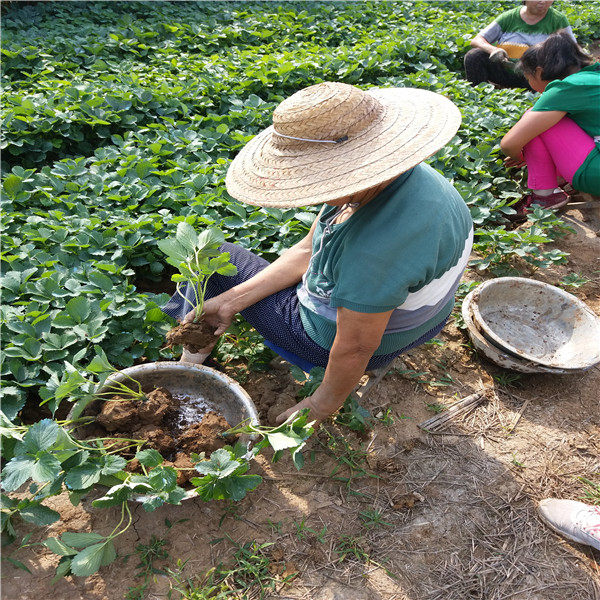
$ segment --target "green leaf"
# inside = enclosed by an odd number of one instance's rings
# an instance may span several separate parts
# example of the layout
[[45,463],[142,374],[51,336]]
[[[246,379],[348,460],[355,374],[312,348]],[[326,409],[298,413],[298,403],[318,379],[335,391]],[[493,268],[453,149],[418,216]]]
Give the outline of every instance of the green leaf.
[[21,191],[22,187],[22,178],[14,174],[10,174],[5,180],[3,184],[3,188],[9,197],[9,198],[14,199],[19,192]]
[[188,250],[175,239],[164,239],[158,241],[157,245],[162,252],[164,253],[177,264],[186,261],[188,256]]
[[97,355],[91,360],[89,364],[86,368],[87,371],[94,373],[101,373],[114,372],[115,370],[111,364],[108,361],[104,353],[101,355]]
[[7,492],[15,491],[23,485],[27,480],[31,478],[34,462],[32,458],[28,456],[16,456],[10,460],[3,470],[2,475],[2,481],[3,487]]
[[237,267],[233,264],[229,263],[219,268],[216,272],[219,274],[228,276],[232,276],[237,274],[238,270]]
[[95,271],[90,271],[88,274],[88,278],[91,282],[102,290],[106,292],[110,292],[114,286],[112,280],[107,276],[102,273]]
[[143,465],[150,468],[156,467],[163,462],[163,458],[159,452],[154,449],[146,449],[136,453],[135,458]]
[[23,509],[21,509],[19,513],[21,518],[38,526],[46,526],[52,524],[60,519],[60,514],[57,512],[41,504],[32,504]]
[[84,548],[102,541],[106,538],[94,532],[64,532],[61,537],[61,541],[65,544],[77,548]]
[[9,562],[14,566],[19,569],[23,570],[31,574],[32,574],[31,570],[21,561],[18,560],[12,557],[2,557]]
[[81,576],[88,576],[97,572],[103,566],[105,566],[116,559],[116,553],[113,542],[110,540],[87,547],[74,556],[71,562],[71,572],[76,575]]
[[60,579],[70,573],[71,561],[69,557],[65,556],[60,560],[58,565],[54,576],[51,581],[52,584],[56,583]]
[[184,221],[183,221],[178,224],[176,232],[176,241],[182,246],[189,252],[191,252],[197,247],[198,243],[198,235],[193,227]]
[[77,550],[68,546],[59,539],[54,537],[49,537],[43,543],[44,547],[45,546],[55,554],[62,556],[72,556],[77,554]]
[[68,301],[65,308],[68,313],[75,322],[80,324],[85,322],[90,313],[90,306],[88,300],[82,296],[78,296]]
[[30,427],[23,438],[23,447],[28,452],[34,454],[42,450],[46,450],[53,446],[57,439],[59,432],[59,425],[54,421],[50,419],[43,419]]
[[104,459],[104,464],[102,467],[102,475],[111,475],[123,470],[127,464],[126,459],[120,456],[116,455],[106,455],[102,458]]
[[212,452],[209,460],[201,462],[195,465],[196,470],[203,475],[214,475],[220,478],[226,477],[235,471],[242,464],[236,460],[232,459],[232,453],[224,448],[223,448]]
[[274,451],[295,447],[304,442],[304,438],[290,431],[291,432],[278,432],[266,434],[267,439]]
[[200,251],[204,251],[209,248],[215,248],[223,244],[225,240],[223,233],[219,229],[215,228],[211,228],[203,231],[197,236],[197,245]]
[[102,466],[94,463],[87,463],[73,468],[66,474],[65,483],[69,489],[79,490],[88,488],[98,482],[102,473]]
[[151,471],[148,477],[149,484],[156,490],[163,491],[170,491],[175,488],[177,480],[177,473],[175,469],[171,467],[157,467]]
[[54,456],[48,453],[43,453],[34,464],[31,470],[31,476],[34,481],[39,482],[53,481],[57,478],[61,471],[61,465],[59,460]]
[[27,338],[23,343],[21,347],[22,352],[21,355],[25,360],[31,361],[35,361],[41,358],[42,354],[41,353],[42,347],[41,343],[37,340],[32,338]]
[[26,396],[24,390],[20,389],[15,386],[6,386],[1,389],[2,396],[1,397],[1,408],[6,417],[11,421],[15,419],[25,404]]
[[237,476],[225,481],[226,488],[232,500],[237,501],[241,500],[246,496],[247,492],[256,488],[262,481],[262,477],[258,475],[240,475],[242,476]]

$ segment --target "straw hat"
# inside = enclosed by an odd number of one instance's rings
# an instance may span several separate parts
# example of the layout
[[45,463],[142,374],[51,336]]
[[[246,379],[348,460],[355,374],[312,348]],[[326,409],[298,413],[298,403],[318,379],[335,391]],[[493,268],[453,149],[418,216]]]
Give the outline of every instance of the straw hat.
[[243,147],[227,170],[226,183],[229,194],[245,203],[266,207],[295,207],[322,203],[354,194],[394,178],[431,156],[451,139],[459,128],[461,117],[459,110],[448,98],[426,90],[410,88],[373,88],[365,91],[343,83],[325,82],[300,90],[279,104],[273,114],[273,125],[262,131]]

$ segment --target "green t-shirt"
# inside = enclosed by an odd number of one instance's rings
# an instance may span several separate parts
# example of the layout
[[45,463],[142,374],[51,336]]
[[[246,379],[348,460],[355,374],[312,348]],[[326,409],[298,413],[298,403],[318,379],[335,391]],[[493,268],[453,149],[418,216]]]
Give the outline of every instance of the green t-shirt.
[[472,222],[468,208],[456,190],[443,176],[426,164],[420,164],[393,182],[375,198],[342,223],[332,224],[339,207],[326,206],[320,215],[314,234],[311,261],[303,280],[297,287],[301,319],[307,334],[321,347],[330,348],[335,337],[337,308],[344,307],[357,312],[376,313],[394,309],[376,355],[391,353],[413,342],[441,323],[451,312],[454,301],[454,294],[469,258],[472,242]]
[[563,111],[588,134],[596,139],[596,147],[574,175],[573,185],[576,189],[593,194],[600,194],[600,63],[596,63],[582,69],[578,72],[561,79],[550,82],[533,107],[532,111]]

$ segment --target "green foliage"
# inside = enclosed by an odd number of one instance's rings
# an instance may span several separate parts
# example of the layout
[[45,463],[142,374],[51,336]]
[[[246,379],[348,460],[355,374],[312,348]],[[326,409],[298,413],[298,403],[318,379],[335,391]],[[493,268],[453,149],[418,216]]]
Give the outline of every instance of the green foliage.
[[366,408],[362,407],[354,394],[351,394],[345,401],[335,418],[335,422],[345,426],[354,431],[363,432],[373,426],[374,418]]
[[201,462],[196,465],[196,470],[205,477],[199,478],[193,478],[191,482],[199,496],[204,500],[222,500],[230,498],[237,501],[243,499],[249,491],[253,490],[261,483],[262,479],[259,475],[246,475],[250,464],[242,459],[247,449],[242,445],[236,445],[235,449],[228,446],[212,452],[210,459]]
[[570,273],[565,276],[558,282],[561,287],[569,287],[577,289],[583,286],[588,283],[590,279],[586,277],[576,273]]
[[273,462],[277,462],[284,454],[285,450],[289,450],[293,462],[298,470],[304,465],[304,458],[301,452],[310,436],[314,432],[313,421],[309,421],[309,412],[307,408],[293,413],[282,423],[276,427],[256,426],[249,422],[240,425],[227,431],[226,434],[233,435],[242,435],[258,436],[258,440],[253,446],[251,451],[253,455],[265,448],[270,447],[273,451]]
[[[18,419],[27,399],[40,401],[55,415],[70,402],[78,415],[93,397],[94,387],[112,372],[106,365],[121,367],[173,356],[161,346],[172,321],[159,309],[169,296],[158,293],[181,265],[198,274],[184,259],[197,243],[214,252],[214,230],[271,260],[306,234],[318,209],[267,209],[238,204],[225,192],[224,175],[231,159],[252,136],[271,123],[271,111],[285,96],[319,81],[336,80],[361,86],[412,86],[441,92],[458,104],[464,119],[459,133],[428,162],[453,182],[470,208],[476,227],[476,268],[509,273],[527,263],[536,269],[567,260],[562,252],[542,249],[565,229],[553,214],[536,208],[528,226],[510,230],[505,217],[522,193],[518,182],[506,175],[497,142],[535,98],[519,90],[497,90],[486,84],[473,88],[459,75],[469,38],[512,2],[394,2],[351,3],[323,2],[147,3],[143,2],[45,3],[11,3],[2,10],[2,249],[0,260],[3,305],[0,310],[3,459],[2,531],[14,540],[18,518],[44,527],[59,518],[43,501],[65,489],[75,503],[96,485],[109,487],[94,506],[122,506],[122,523],[108,536],[68,532],[45,543],[61,557],[56,576],[91,573],[115,558],[113,539],[129,527],[128,500],[142,495],[145,510],[181,502],[185,492],[176,485],[176,472],[135,439],[127,442],[138,449],[144,474],[130,474],[108,439],[80,443],[70,434],[67,423],[46,419],[26,427]],[[305,414],[279,427],[257,431],[260,441],[249,451],[229,447],[207,461],[200,459],[198,485],[205,497],[243,497],[258,481],[246,468],[254,453],[270,444],[276,460],[288,449],[297,467],[302,463],[301,449],[311,430]],[[600,13],[588,2],[559,2],[583,44],[599,37]],[[329,441],[348,482],[366,474],[361,453],[343,441]],[[265,362],[262,344],[235,333],[219,349],[225,355]],[[358,406],[349,405],[340,414],[352,424],[367,420]],[[217,255],[207,257],[209,269],[230,269]],[[306,396],[318,385],[318,374],[308,376],[304,388]],[[582,280],[570,276],[562,285],[576,287]],[[28,483],[28,494],[11,497]],[[165,269],[162,251],[171,257]]]
[[[597,481],[593,481],[587,478],[583,477],[578,478],[584,485],[584,494],[581,498],[583,501],[593,505],[600,506],[600,479]],[[595,473],[596,478],[600,474]]]
[[140,561],[137,566],[136,578],[142,578],[143,580],[139,585],[130,587],[127,592],[124,600],[142,600],[146,598],[146,594],[151,583],[151,577],[156,574],[167,575],[166,571],[155,566],[156,561],[166,560],[170,556],[165,548],[167,540],[163,538],[158,538],[153,534],[147,544],[139,543],[135,549]]
[[179,284],[191,283],[195,297],[195,303],[191,310],[196,310],[196,320],[200,318],[203,309],[207,283],[211,275],[216,274],[231,276],[237,273],[237,267],[229,262],[229,252],[220,252],[219,247],[224,243],[224,237],[222,232],[215,228],[205,230],[198,234],[186,221],[178,224],[175,237],[158,241],[158,246],[167,256],[167,263],[178,269],[179,273],[173,275],[172,279],[177,285],[177,291],[185,300],[185,296],[180,290]]
[[[5,352],[0,370],[13,410],[19,411],[26,388],[40,389],[46,398],[63,378],[68,363],[91,357],[93,344],[100,345],[112,363],[120,367],[171,356],[161,345],[171,321],[158,308],[167,296],[139,291],[170,278],[158,246],[181,222],[203,231],[217,226],[227,237],[271,259],[305,234],[317,210],[262,209],[236,203],[225,192],[224,175],[230,160],[245,142],[270,123],[272,110],[282,98],[305,86],[329,79],[363,86],[414,86],[444,93],[459,106],[464,120],[456,138],[428,161],[453,182],[469,206],[478,230],[479,267],[505,271],[516,257],[544,267],[565,257],[541,251],[552,225],[541,221],[528,235],[504,229],[505,217],[521,194],[518,183],[507,176],[498,150],[498,140],[532,102],[534,95],[517,90],[497,90],[486,84],[473,88],[459,75],[469,38],[509,3],[386,2],[344,3],[298,2],[178,3],[97,2],[93,4],[56,3],[10,4],[3,14],[2,70],[3,118],[2,279],[4,307],[0,316]],[[568,15],[580,42],[598,38],[600,19],[591,2],[561,2],[558,7]]]

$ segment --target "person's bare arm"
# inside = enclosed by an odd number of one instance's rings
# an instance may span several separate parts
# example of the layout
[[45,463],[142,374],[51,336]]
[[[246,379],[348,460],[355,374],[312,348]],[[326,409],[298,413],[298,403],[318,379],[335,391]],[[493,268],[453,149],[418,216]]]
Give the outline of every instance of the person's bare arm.
[[495,46],[489,43],[481,34],[477,34],[471,41],[470,43],[472,47],[481,49],[485,51],[486,53],[491,54],[500,49]]
[[[312,251],[312,239],[317,222],[316,218],[309,233],[299,242],[286,251],[276,260],[253,277],[221,294],[206,301],[203,308],[204,320],[215,328],[215,336],[221,335],[228,328],[236,314],[255,303],[274,293],[299,282],[308,267]],[[183,319],[183,323],[193,321],[195,317],[195,311],[191,310]]]
[[360,313],[342,307],[337,309],[337,331],[322,383],[313,395],[294,406],[277,417],[277,422],[281,423],[295,411],[305,408],[310,408],[310,418],[317,421],[316,425],[339,409],[360,380],[372,355],[379,345],[392,311],[377,313]]
[[506,155],[515,160],[522,159],[522,154],[523,148],[528,142],[560,121],[567,113],[563,111],[536,111],[528,110],[521,118],[509,131],[503,138],[500,143],[501,149]]

